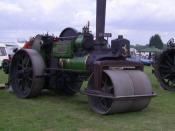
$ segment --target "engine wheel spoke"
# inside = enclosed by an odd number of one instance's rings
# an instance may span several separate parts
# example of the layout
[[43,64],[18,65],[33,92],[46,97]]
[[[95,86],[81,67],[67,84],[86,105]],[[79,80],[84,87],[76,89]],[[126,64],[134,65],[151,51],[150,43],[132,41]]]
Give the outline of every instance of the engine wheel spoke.
[[169,69],[169,66],[165,65],[160,65],[160,68]]
[[170,56],[170,54],[165,53],[165,55],[168,61],[166,62],[170,62],[169,63],[171,66],[174,62],[173,61],[174,57],[173,60]]
[[158,79],[162,88],[167,89],[165,90],[175,91],[175,81],[173,80],[175,77],[175,54],[174,49],[169,49],[161,53],[157,59],[157,62],[155,66],[155,72],[156,76]]
[[[43,86],[44,81],[44,78],[37,78],[34,76],[39,76],[43,75],[45,66],[45,64],[42,58],[38,52],[34,50],[30,49],[21,49],[14,55],[11,64],[11,74],[10,72],[11,84],[13,89],[17,96],[21,97],[22,98],[27,98],[35,96],[39,94]],[[34,82],[38,83],[40,84],[33,84]],[[33,68],[34,67],[36,68]]]

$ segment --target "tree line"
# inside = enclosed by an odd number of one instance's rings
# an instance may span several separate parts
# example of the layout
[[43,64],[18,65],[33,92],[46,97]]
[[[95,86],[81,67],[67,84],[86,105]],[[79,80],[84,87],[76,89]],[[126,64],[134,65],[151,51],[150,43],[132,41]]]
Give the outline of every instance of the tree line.
[[156,34],[152,36],[151,37],[149,41],[149,44],[143,45],[135,44],[137,45],[131,45],[131,48],[134,48],[138,50],[141,50],[148,47],[154,47],[162,50],[162,49],[166,48],[166,44],[164,44],[159,34]]

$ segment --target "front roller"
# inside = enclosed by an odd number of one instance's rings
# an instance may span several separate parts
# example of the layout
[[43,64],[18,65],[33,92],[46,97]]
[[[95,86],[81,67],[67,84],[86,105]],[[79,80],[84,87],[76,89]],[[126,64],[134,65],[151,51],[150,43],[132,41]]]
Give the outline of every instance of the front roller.
[[89,104],[92,109],[93,110],[98,113],[103,114],[108,114],[124,112],[135,111],[141,110],[147,107],[153,94],[152,90],[151,85],[147,77],[143,72],[135,70],[104,70],[104,74],[102,80],[102,91],[101,93],[97,91],[95,95],[95,93],[88,96],[89,100]]

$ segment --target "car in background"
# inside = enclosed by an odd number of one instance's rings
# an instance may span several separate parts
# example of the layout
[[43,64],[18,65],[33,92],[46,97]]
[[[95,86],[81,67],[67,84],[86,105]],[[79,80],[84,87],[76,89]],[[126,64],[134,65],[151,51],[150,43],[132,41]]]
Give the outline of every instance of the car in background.
[[2,43],[0,43],[0,68],[2,68],[2,64],[3,60],[8,60],[9,59],[8,54],[6,49],[6,45]]
[[136,55],[132,55],[128,58],[126,59],[130,61],[141,62],[140,57]]
[[153,62],[153,60],[152,59],[142,58],[140,59],[143,64],[147,66],[151,66]]
[[4,49],[6,49],[6,53],[8,56],[8,58],[2,60],[1,63],[1,67],[5,74],[8,74],[9,70],[9,66],[12,58],[16,50],[17,51],[19,49],[20,49],[18,45],[14,42],[4,42],[4,44],[6,48]]
[[14,50],[16,50],[20,49],[18,45],[17,44],[12,42],[9,42],[5,44],[6,46],[7,53],[9,56],[10,59],[14,54]]
[[4,42],[1,44],[0,42],[0,48],[2,44],[3,48],[2,51],[5,56],[6,57],[2,57],[0,56],[1,57],[0,60],[0,69],[1,67],[5,74],[8,74],[9,72],[9,67],[14,54],[15,54],[15,52],[24,47],[25,43],[24,42],[26,41],[19,41],[15,42]]
[[131,55],[130,59],[129,57],[128,60],[140,62],[147,66],[151,66],[153,62],[153,60],[152,59],[148,59],[148,57],[146,57],[142,56],[142,57],[138,55]]

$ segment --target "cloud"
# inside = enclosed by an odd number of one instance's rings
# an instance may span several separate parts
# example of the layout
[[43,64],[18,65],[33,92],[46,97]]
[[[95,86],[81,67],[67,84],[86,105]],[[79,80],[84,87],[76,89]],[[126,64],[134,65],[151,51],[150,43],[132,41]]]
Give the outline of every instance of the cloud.
[[22,10],[18,5],[5,2],[0,1],[0,12],[2,13],[6,12],[4,13],[11,13],[12,14],[18,12],[22,12]]
[[[91,29],[95,35],[96,5],[96,0],[58,0],[32,0],[28,1],[20,0],[4,0],[0,2],[0,15],[1,19],[0,24],[0,40],[2,37],[9,38],[16,38],[23,37],[28,38],[32,35],[41,32],[41,33],[49,31],[51,33],[55,33],[55,35],[59,35],[60,31],[67,27],[74,27],[81,31],[81,28],[86,24],[88,20],[91,22]],[[175,32],[175,28],[174,24],[175,18],[175,8],[172,7],[175,5],[175,0],[126,0],[107,0],[106,31],[113,33],[114,38],[119,34],[123,34],[134,43],[141,43],[145,44],[148,43],[150,37],[156,33],[159,33],[162,37],[164,41],[173,36]]]

